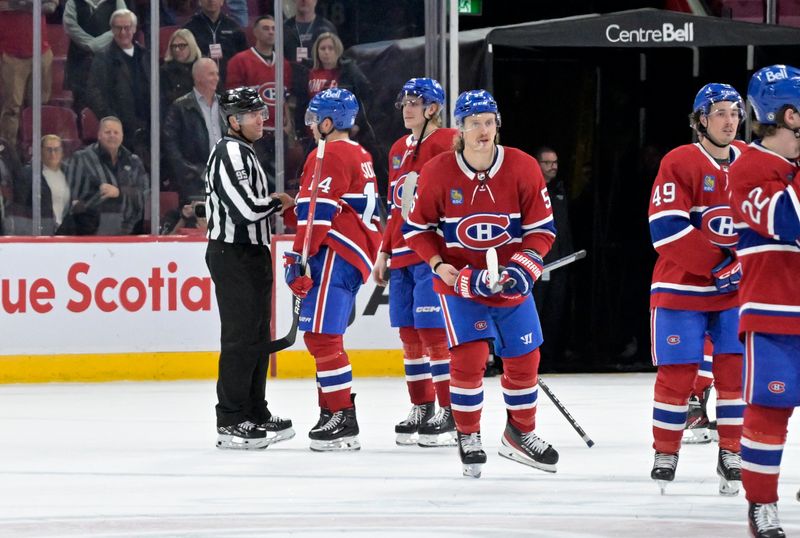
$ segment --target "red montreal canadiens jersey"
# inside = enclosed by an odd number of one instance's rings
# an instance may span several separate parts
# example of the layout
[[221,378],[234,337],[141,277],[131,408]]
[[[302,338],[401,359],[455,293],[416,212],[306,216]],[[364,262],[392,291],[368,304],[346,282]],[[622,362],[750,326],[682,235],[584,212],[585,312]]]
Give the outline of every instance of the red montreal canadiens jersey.
[[[734,249],[738,240],[729,203],[728,180],[728,166],[721,165],[698,143],[681,146],[671,151],[663,158],[652,190],[649,211],[649,223],[652,243],[659,256],[654,268],[651,289],[650,307],[663,307],[680,310],[719,311],[738,306],[737,292],[720,293],[715,286],[712,270],[727,257],[721,248]],[[741,154],[744,144],[735,140],[730,149],[731,163]]]
[[742,266],[742,279],[739,290],[740,314],[740,335],[749,332],[800,335],[800,212],[800,177],[797,164],[790,161],[756,143],[752,143],[730,169],[731,206],[739,236],[738,253]]
[[[322,245],[327,245],[349,263],[359,269],[365,283],[371,272],[377,255],[381,237],[378,205],[379,201],[371,155],[361,146],[352,140],[335,140],[326,144],[315,209],[309,256],[315,255]],[[293,247],[294,251],[300,253],[306,231],[306,225],[309,208],[310,190],[316,159],[316,150],[309,153],[303,168],[300,191],[297,196],[296,214],[298,221],[298,228]]]
[[402,234],[402,227],[401,202],[404,183],[409,172],[419,172],[425,163],[440,153],[452,150],[453,140],[457,133],[456,129],[440,128],[425,136],[416,159],[412,159],[417,142],[411,135],[405,136],[397,140],[392,146],[389,153],[389,184],[388,197],[390,212],[381,247],[381,251],[391,255],[391,268],[401,268],[421,262],[419,256],[407,246]]
[[[528,248],[536,251],[543,256],[548,253],[555,238],[555,227],[546,186],[538,164],[534,158],[515,148],[498,146],[495,162],[485,174],[472,171],[459,152],[442,153],[430,160],[421,170],[414,206],[403,228],[405,238],[409,246],[426,262],[438,254],[445,262],[459,269],[467,265],[482,269],[486,268],[485,254],[490,247],[496,248],[500,265],[505,265],[515,252]],[[477,297],[476,301],[493,306],[508,307],[518,305],[526,298],[507,299],[498,295],[488,298]],[[437,293],[455,295],[455,291],[434,274],[434,289]]]
[[[276,101],[275,86],[275,70],[274,63],[267,62],[252,46],[250,49],[240,52],[233,56],[228,63],[225,83],[226,89],[236,88],[246,86],[256,89],[267,106],[270,117],[264,122],[264,129],[274,131],[275,125],[275,105]],[[284,81],[285,87],[291,87],[292,73],[289,62],[284,59]]]

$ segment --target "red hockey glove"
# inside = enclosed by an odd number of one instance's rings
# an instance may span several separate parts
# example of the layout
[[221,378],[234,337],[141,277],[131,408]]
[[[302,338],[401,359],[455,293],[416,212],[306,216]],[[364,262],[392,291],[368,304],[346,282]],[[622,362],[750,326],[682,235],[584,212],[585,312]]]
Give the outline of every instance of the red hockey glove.
[[290,288],[293,294],[300,298],[305,298],[310,290],[313,286],[313,282],[311,278],[305,274],[305,269],[300,262],[301,258],[300,255],[294,252],[286,252],[284,255],[284,263],[285,281]]
[[502,287],[497,285],[493,288],[490,284],[488,271],[484,269],[481,270],[467,265],[459,271],[454,284],[454,290],[459,296],[470,299],[477,297],[489,297],[501,291]]

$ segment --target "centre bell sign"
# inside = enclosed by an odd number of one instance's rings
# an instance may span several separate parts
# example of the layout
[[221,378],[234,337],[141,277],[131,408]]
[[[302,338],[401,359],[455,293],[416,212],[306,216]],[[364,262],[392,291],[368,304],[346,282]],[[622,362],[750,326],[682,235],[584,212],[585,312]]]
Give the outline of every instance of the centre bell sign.
[[677,42],[692,43],[694,40],[694,22],[687,22],[677,28],[674,24],[665,22],[661,25],[660,29],[637,28],[631,29],[623,29],[619,24],[611,24],[606,27],[605,34],[607,40],[612,43],[664,43]]

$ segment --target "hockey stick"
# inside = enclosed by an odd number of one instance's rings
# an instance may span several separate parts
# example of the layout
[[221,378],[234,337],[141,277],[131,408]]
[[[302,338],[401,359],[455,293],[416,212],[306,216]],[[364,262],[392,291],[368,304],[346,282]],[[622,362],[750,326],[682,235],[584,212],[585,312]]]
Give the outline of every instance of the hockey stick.
[[[317,149],[315,166],[310,187],[310,194],[308,215],[306,219],[306,233],[303,239],[303,245],[300,263],[304,273],[308,275],[309,271],[307,264],[311,236],[313,231],[314,218],[317,199],[318,188],[321,178],[321,172],[325,148],[325,142],[324,138],[320,138]],[[302,299],[293,294],[292,319],[292,324],[286,336],[268,343],[268,353],[271,354],[285,349],[293,345],[296,339],[301,305]]]
[[558,399],[540,377],[538,380],[538,385],[544,392],[579,435],[590,448],[594,445],[594,441],[586,433]]
[[418,173],[412,171],[407,174],[403,184],[403,189],[401,199],[401,214],[404,221],[407,220],[409,214],[413,203],[418,177]]
[[554,270],[574,262],[575,261],[585,258],[587,254],[586,250],[582,249],[548,264],[544,266],[543,270],[543,274]]
[[[499,279],[499,268],[496,249],[493,246],[486,250],[486,260],[487,270],[489,274],[489,282],[492,287],[496,286]],[[581,259],[585,258],[587,254],[586,250],[582,249],[548,264],[543,267],[543,274],[560,268]]]

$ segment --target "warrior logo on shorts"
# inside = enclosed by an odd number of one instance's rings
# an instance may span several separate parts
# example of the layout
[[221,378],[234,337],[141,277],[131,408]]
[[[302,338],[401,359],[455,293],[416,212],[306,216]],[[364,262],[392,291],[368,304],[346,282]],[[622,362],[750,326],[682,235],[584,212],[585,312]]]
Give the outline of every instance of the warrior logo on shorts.
[[679,335],[671,335],[667,337],[667,343],[670,345],[676,345],[680,344],[681,340]]
[[467,248],[473,250],[483,251],[493,247],[498,247],[508,242],[512,237],[507,230],[510,224],[510,219],[507,215],[480,213],[462,218],[456,226],[456,236],[459,242]]
[[734,227],[733,215],[731,209],[727,206],[711,206],[702,213],[702,220],[701,227],[704,234],[711,242],[718,246],[725,247],[732,247],[737,245],[738,239],[738,235]]
[[781,381],[773,381],[768,384],[768,390],[775,394],[782,394],[785,390],[785,384]]

